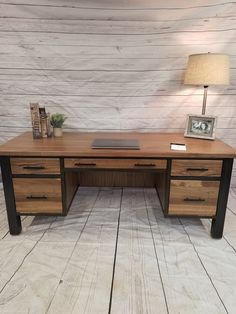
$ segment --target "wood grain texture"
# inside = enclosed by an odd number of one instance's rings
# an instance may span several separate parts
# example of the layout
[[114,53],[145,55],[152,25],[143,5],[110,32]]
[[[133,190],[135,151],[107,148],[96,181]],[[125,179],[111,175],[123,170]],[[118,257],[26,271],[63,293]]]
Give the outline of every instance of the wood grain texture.
[[22,214],[25,213],[29,214],[40,213],[62,213],[61,192],[61,179],[56,179],[36,178],[32,179],[28,178],[14,178],[13,182],[16,204],[16,211]]
[[10,158],[12,174],[60,174],[60,162],[58,158]]
[[155,187],[157,180],[157,173],[150,172],[136,171],[114,171],[110,170],[104,171],[97,171],[88,170],[82,171],[78,174],[79,176],[79,181],[81,186],[100,187]]
[[189,180],[171,180],[170,190],[169,205],[168,214],[172,215],[176,215],[191,216],[191,215],[211,217],[215,216],[219,189],[219,181],[211,181]]
[[[225,313],[233,311],[232,305],[222,293],[225,288],[221,289],[221,280],[218,281],[219,276],[224,277],[223,281],[229,282],[226,273],[231,274],[230,270],[225,272],[225,266],[230,268],[231,262],[222,263],[217,261],[216,252],[223,257],[226,251],[231,255],[232,249],[227,250],[228,243],[224,240],[216,243],[206,240],[203,234],[206,230],[210,230],[210,224],[208,220],[194,220],[189,218],[179,219],[173,218],[165,219],[160,211],[159,205],[156,201],[157,197],[154,190],[145,190],[145,195],[150,221],[152,222],[151,227],[163,281],[163,285],[167,301],[169,313],[189,313],[189,311],[203,313],[211,312],[216,313]],[[217,274],[217,271],[214,272],[215,276],[210,273],[207,261],[209,256],[213,266],[214,262],[219,266],[219,272],[223,271],[222,275]],[[202,245],[206,250],[204,255],[199,255]],[[231,231],[236,229],[234,227]]]
[[[112,132],[65,132],[61,138],[46,138],[34,140],[30,132],[26,132],[0,146],[0,155],[4,156],[22,156],[61,157],[81,157],[96,158],[100,157],[117,158],[133,158],[142,160],[144,158],[157,158],[178,157],[185,158],[234,158],[236,155],[236,150],[230,146],[219,140],[211,141],[202,140],[198,139],[186,138],[180,133],[155,133],[127,132]],[[92,149],[91,145],[95,138],[100,139],[134,139],[139,140],[140,150],[114,149]],[[174,142],[186,144],[187,150],[185,151],[170,150],[170,143]],[[165,162],[161,161],[162,168]]]
[[162,285],[161,276],[158,270],[158,262],[156,258],[155,251],[152,242],[152,236],[149,219],[147,214],[145,201],[143,193],[141,189],[125,189],[123,195],[121,206],[121,214],[119,228],[118,243],[114,279],[111,309],[111,313],[152,313],[156,313],[157,309],[161,313],[167,313],[167,307],[165,303],[165,297]]
[[[206,1],[200,0],[190,4],[187,0],[163,1],[145,0],[135,1],[125,0],[120,3],[113,1],[108,2],[103,0],[88,2],[84,0],[73,1],[57,0],[51,1],[41,0],[36,2],[29,0],[23,2],[5,0],[1,2],[0,19],[0,114],[1,118],[0,133],[0,142],[2,143],[22,132],[31,130],[30,115],[28,108],[30,102],[38,102],[46,107],[52,113],[60,111],[68,116],[65,126],[68,130],[89,131],[105,130],[116,131],[145,131],[184,132],[187,114],[200,114],[202,105],[203,89],[197,86],[183,86],[183,80],[188,55],[207,51],[229,53],[231,64],[231,82],[229,86],[210,87],[207,102],[207,114],[218,116],[217,137],[236,147],[236,123],[235,100],[236,57],[235,26],[236,7],[233,2]],[[236,185],[236,174],[231,181]]]
[[[81,234],[78,238],[61,279],[63,284],[58,284],[57,288],[48,308],[48,313],[102,313],[109,313],[109,306],[111,285],[116,241],[116,230],[118,227],[118,216],[121,194],[121,189],[105,189],[98,191],[97,190],[89,191],[87,188],[81,196],[82,203],[78,204],[76,210],[83,210],[83,201],[89,192],[90,196],[86,207],[89,212]],[[64,233],[70,232],[72,225],[65,220],[64,223]],[[72,223],[77,219],[71,218]]]
[[82,169],[87,168],[92,169],[100,168],[107,169],[105,168],[115,169],[149,169],[166,169],[167,165],[167,164],[166,160],[156,159],[148,160],[150,159],[121,159],[123,158],[115,159],[108,159],[88,158],[65,158],[64,163],[65,161],[65,168],[71,168]]
[[172,176],[202,176],[219,177],[221,176],[222,166],[222,161],[220,160],[172,160],[171,173]]
[[66,205],[66,209],[68,210],[73,198],[76,191],[79,185],[79,180],[78,175],[77,173],[69,172],[64,174],[65,186],[65,191],[63,191],[65,194]]
[[[7,313],[86,313],[109,313],[109,300],[112,299],[112,309],[110,313],[116,314],[125,313],[184,313],[234,313],[236,302],[234,286],[236,275],[236,206],[235,190],[231,190],[229,201],[230,207],[227,211],[224,237],[217,241],[209,237],[210,225],[209,220],[191,219],[164,218],[154,189],[123,189],[123,197],[120,189],[79,188],[69,213],[67,217],[27,217],[23,222],[24,231],[17,237],[9,236],[7,224],[4,224],[5,212],[3,192],[0,188],[0,290],[0,313]],[[118,244],[115,267],[115,279],[111,296],[112,274],[116,240]],[[122,203],[120,225],[117,227],[119,207]],[[119,233],[117,238],[117,228]]]

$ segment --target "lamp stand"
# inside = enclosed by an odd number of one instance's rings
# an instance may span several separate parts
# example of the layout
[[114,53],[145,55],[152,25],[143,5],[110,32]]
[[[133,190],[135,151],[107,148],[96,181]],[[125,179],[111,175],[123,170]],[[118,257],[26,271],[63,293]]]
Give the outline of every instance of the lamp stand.
[[207,96],[208,86],[204,86],[204,93],[203,102],[202,111],[202,115],[205,115],[206,108],[206,104]]

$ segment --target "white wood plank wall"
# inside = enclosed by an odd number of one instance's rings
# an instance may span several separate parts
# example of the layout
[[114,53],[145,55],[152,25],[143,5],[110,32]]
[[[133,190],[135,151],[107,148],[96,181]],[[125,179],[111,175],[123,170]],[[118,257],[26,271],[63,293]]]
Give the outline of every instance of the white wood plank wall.
[[[93,0],[89,1],[83,0],[0,0],[0,143],[24,131],[31,129],[29,110],[29,102],[38,102],[46,107],[51,113],[59,111],[69,116],[65,127],[69,130],[88,131],[101,130],[126,131],[130,130],[145,131],[184,132],[187,113],[201,114],[202,88],[184,86],[183,81],[188,55],[194,53],[209,52],[221,52],[230,54],[231,64],[231,86],[210,87],[207,106],[207,114],[218,116],[217,137],[236,147],[236,91],[235,87],[236,67],[236,29],[235,25],[236,11],[236,2],[220,0],[197,0],[193,2],[186,0],[161,1],[153,0],[130,0],[119,1]],[[233,174],[233,183],[236,184],[236,169]]]

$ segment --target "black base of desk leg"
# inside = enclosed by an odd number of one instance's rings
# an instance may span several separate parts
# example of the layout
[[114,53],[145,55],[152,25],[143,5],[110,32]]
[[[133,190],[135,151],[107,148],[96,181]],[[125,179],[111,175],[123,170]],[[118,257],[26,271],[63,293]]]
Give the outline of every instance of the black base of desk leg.
[[224,159],[223,164],[221,180],[220,184],[218,200],[217,207],[216,216],[212,221],[211,230],[211,234],[213,238],[222,238],[223,234],[224,224],[227,205],[231,176],[233,163],[233,159]]
[[9,230],[11,235],[16,235],[20,234],[22,229],[20,216],[17,215],[16,217],[11,217],[10,220],[8,216],[9,226]]
[[15,235],[20,234],[20,233],[22,229],[20,216],[16,213],[15,199],[11,172],[10,161],[8,157],[1,157],[1,168],[3,184],[5,197],[7,213],[9,228],[10,234]]
[[221,226],[217,226],[216,221],[214,218],[212,221],[211,230],[211,234],[212,238],[219,239],[221,239],[223,235],[223,227]]

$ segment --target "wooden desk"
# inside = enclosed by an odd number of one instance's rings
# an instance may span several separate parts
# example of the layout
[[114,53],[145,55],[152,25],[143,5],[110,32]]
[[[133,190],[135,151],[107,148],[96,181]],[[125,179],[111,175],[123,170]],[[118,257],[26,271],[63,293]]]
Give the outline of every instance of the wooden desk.
[[[182,134],[164,133],[65,133],[62,138],[39,139],[33,140],[31,132],[27,132],[0,146],[1,167],[10,233],[18,235],[21,231],[21,224],[20,215],[66,215],[74,195],[79,185],[106,186],[132,186],[155,187],[158,193],[165,216],[187,216],[212,218],[212,224],[211,233],[214,238],[222,238],[233,160],[236,152],[233,148],[218,140],[214,141],[186,138]],[[138,139],[140,144],[140,150],[91,149],[91,143],[96,138],[131,139]],[[187,151],[170,151],[170,142],[185,143],[187,147]]]

